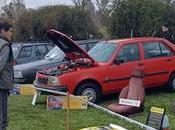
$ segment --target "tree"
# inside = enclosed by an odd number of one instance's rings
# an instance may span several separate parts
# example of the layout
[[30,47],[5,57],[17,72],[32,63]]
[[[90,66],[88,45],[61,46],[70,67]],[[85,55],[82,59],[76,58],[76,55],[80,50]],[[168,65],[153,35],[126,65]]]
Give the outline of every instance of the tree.
[[75,5],[77,7],[83,10],[87,10],[88,8],[88,10],[94,8],[94,6],[91,0],[72,0],[72,1]]
[[79,8],[60,5],[58,6],[49,6],[41,8],[37,10],[33,10],[32,12],[26,12],[20,16],[15,24],[16,31],[15,36],[16,41],[43,40],[47,40],[45,33],[48,27],[51,27],[73,37],[73,39],[77,40],[80,39],[87,39],[89,34],[93,34],[95,36],[93,37],[98,37],[98,30],[95,25],[92,19],[90,14],[87,10],[83,10]]
[[2,8],[3,7],[5,6],[7,1],[5,0],[0,0],[0,4],[1,6],[0,11],[0,15],[4,15],[4,12]]
[[98,8],[99,11],[103,14],[108,8],[110,1],[111,0],[96,0],[96,4]]
[[16,18],[22,14],[26,9],[25,8],[24,0],[13,0],[7,5],[8,4],[4,4],[4,6],[2,8],[3,11],[5,16],[9,18]]
[[174,13],[175,11],[171,4],[170,0],[165,0],[167,1],[161,0],[131,0],[114,0],[113,3],[113,13],[111,17],[111,22],[110,26],[111,34],[113,34],[113,36],[122,37],[130,37],[131,35],[131,30],[133,30],[134,34],[135,37],[146,36],[150,36],[152,35],[154,31],[159,31],[159,28],[167,21],[172,24],[174,21],[175,17]]

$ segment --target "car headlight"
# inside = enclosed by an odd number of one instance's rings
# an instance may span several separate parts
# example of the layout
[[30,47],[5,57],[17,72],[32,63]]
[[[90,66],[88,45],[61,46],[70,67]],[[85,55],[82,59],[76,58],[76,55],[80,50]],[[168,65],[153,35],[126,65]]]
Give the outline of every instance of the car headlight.
[[23,78],[23,75],[21,71],[15,70],[14,73],[14,78]]
[[48,84],[52,85],[56,85],[54,86],[59,85],[60,85],[59,79],[58,78],[53,76],[49,76],[48,79]]

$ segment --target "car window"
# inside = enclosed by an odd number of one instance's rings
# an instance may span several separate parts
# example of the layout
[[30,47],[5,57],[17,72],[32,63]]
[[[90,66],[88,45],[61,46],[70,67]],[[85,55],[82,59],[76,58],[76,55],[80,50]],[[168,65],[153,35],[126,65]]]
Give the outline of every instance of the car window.
[[93,59],[99,62],[107,62],[115,51],[117,49],[118,45],[116,43],[112,43],[105,41],[103,42],[101,42],[94,46],[88,53]]
[[156,57],[169,56],[171,55],[171,52],[169,48],[162,43],[156,42],[151,42],[149,43],[145,43],[143,44],[144,52],[145,59],[156,58]]
[[61,61],[65,58],[65,54],[61,49],[56,46],[46,54],[44,58],[49,60],[53,59]]
[[13,56],[16,57],[18,50],[19,52],[20,46],[16,45],[12,45]]
[[23,46],[20,53],[18,57],[21,58],[26,58],[31,57],[32,53],[32,46]]
[[160,45],[162,56],[171,56],[172,55],[171,51],[165,44],[159,43]]
[[79,47],[86,51],[86,44],[82,44],[78,45],[81,46]]
[[38,45],[40,46],[36,46],[35,52],[35,56],[38,57],[43,57],[47,54],[47,50],[45,45]]
[[52,45],[47,45],[48,52],[49,51],[52,49],[53,49],[54,46]]
[[89,49],[90,49],[96,45],[97,43],[98,42],[95,43],[94,41],[93,43],[89,43],[89,47],[88,45]]
[[86,42],[88,43],[79,44],[79,45],[83,50],[88,51],[94,46],[98,43],[96,42]]
[[139,48],[138,44],[134,43],[134,44],[125,45],[125,46],[121,48],[121,50],[118,55],[117,57],[122,59],[125,61],[123,62],[128,62],[140,60],[140,55]]

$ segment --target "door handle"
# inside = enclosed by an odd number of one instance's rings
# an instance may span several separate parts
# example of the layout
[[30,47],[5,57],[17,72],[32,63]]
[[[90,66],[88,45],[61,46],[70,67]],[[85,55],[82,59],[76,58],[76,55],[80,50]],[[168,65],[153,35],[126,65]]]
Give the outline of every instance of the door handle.
[[145,64],[141,63],[138,63],[138,66],[143,66]]
[[168,62],[172,61],[172,59],[167,59],[166,62]]

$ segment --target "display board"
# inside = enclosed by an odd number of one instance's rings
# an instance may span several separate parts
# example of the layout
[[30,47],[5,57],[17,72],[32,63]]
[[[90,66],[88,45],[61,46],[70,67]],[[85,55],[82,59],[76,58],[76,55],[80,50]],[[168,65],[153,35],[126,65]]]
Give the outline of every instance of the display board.
[[29,86],[33,86],[29,84],[24,84],[26,85],[21,85],[20,88],[20,94],[23,95],[34,95],[36,91],[36,89]]
[[[47,97],[47,106],[46,106],[48,110],[59,109],[67,109],[68,107],[69,104],[69,110],[70,109],[87,109],[87,105],[88,106],[86,102],[82,101],[88,97],[84,96],[76,96],[73,98],[74,97],[69,97],[69,100],[67,99],[68,97],[66,96],[56,96],[50,95],[48,96]],[[82,100],[76,98],[76,97],[80,97]],[[68,100],[69,102],[69,103],[68,105]]]
[[149,112],[146,125],[150,126],[159,130],[161,130],[163,120],[165,113],[165,108],[153,107],[151,107]]

